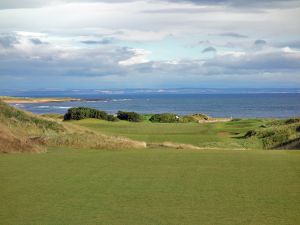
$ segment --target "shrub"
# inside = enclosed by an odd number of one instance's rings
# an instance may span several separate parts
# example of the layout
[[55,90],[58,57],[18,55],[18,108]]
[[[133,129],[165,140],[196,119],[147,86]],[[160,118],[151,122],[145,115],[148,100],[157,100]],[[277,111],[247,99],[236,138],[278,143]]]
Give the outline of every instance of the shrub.
[[193,114],[192,117],[193,117],[197,120],[207,120],[210,118],[206,115],[201,113],[196,113],[198,114]]
[[108,115],[106,112],[90,108],[83,107],[80,107],[76,108],[70,108],[66,114],[64,116],[64,120],[79,120],[87,118],[94,118],[99,119],[108,120]]
[[118,119],[123,120],[124,120],[132,122],[138,122],[142,121],[142,116],[139,114],[135,112],[130,112],[118,111],[117,116]]
[[115,122],[120,120],[116,117],[117,116],[112,115],[108,115],[107,118],[108,122],[109,121]]
[[273,119],[269,121],[268,120],[265,124],[267,128],[268,127],[281,126],[286,124],[286,121],[284,120],[277,119]]
[[291,124],[300,122],[300,118],[289,118],[291,119],[288,119],[284,122],[287,124]]
[[176,114],[168,113],[165,113],[161,114],[154,114],[149,120],[152,122],[169,123],[174,123],[179,122],[179,118]]
[[247,132],[244,136],[246,138],[252,137],[256,135],[258,133],[254,130],[251,130]]
[[188,123],[195,122],[199,121],[197,120],[192,116],[186,115],[188,116],[183,116],[179,118],[179,122],[182,123]]

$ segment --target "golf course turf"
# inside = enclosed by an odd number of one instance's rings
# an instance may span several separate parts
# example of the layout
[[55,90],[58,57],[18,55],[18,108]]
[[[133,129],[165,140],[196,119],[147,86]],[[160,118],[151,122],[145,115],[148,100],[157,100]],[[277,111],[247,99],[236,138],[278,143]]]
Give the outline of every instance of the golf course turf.
[[50,149],[48,153],[38,154],[0,154],[0,203],[0,218],[1,224],[10,225],[14,224],[31,225],[59,225],[63,224],[78,225],[92,225],[96,224],[111,225],[170,225],[196,224],[209,225],[295,225],[300,223],[300,194],[299,190],[300,176],[300,151],[274,151],[252,150],[243,151],[221,150],[182,150],[154,149],[113,151],[73,149]]
[[[298,225],[300,220],[300,151],[281,150],[263,150],[261,141],[257,137],[244,138],[247,131],[264,126],[267,121],[262,119],[247,119],[214,123],[153,123],[145,121],[137,123],[122,121],[114,122],[92,119],[64,122],[58,117],[52,117],[48,120],[3,105],[2,116],[2,146],[7,146],[7,140],[14,144],[21,144],[32,139],[32,135],[43,135],[45,141],[53,140],[47,147],[48,152],[15,154],[6,149],[7,154],[0,154],[0,225],[200,225]],[[131,141],[123,136],[144,143],[144,148],[133,145]],[[180,150],[175,148],[180,144],[186,144]],[[115,143],[113,149],[98,146],[110,146]],[[170,142],[169,147],[158,144]],[[133,147],[123,149],[124,143]],[[100,145],[106,141],[106,145]]]
[[192,144],[199,147],[229,149],[239,149],[250,148],[255,149],[262,148],[261,144],[256,140],[254,139],[249,140],[241,138],[247,131],[258,127],[263,124],[265,120],[261,119],[247,119],[229,122],[207,123],[200,124],[196,123],[158,123],[144,122],[134,123],[125,121],[111,122],[94,119],[83,119],[85,120],[74,121],[70,122],[78,125],[83,126],[98,132],[110,135],[124,136],[134,140],[143,141],[150,143],[158,143],[168,141],[176,143]]

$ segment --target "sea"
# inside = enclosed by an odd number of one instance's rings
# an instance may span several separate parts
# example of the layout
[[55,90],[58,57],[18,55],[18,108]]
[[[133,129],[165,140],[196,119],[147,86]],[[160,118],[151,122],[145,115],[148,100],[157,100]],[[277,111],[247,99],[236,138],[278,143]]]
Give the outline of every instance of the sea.
[[80,98],[82,101],[60,102],[44,103],[12,104],[14,106],[38,114],[47,114],[51,113],[62,114],[66,113],[69,108],[76,107],[89,107],[105,111],[111,114],[115,114],[119,111],[132,111],[145,114],[162,113],[168,112],[183,115],[198,113],[203,113],[213,117],[252,118],[287,118],[300,116],[300,89],[126,89],[124,90],[120,89],[108,90],[96,89],[82,90],[71,90],[6,90],[0,91],[0,95],[14,96],[19,97],[65,97]]

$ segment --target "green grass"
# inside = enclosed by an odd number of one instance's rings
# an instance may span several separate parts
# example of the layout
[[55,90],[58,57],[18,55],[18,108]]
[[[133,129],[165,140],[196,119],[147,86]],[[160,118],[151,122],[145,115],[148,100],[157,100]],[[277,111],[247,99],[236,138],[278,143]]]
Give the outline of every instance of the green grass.
[[[300,194],[299,190],[300,180],[300,151],[264,151],[258,150],[240,151],[231,149],[263,148],[257,137],[242,138],[247,131],[252,130],[259,131],[273,128],[271,123],[279,121],[251,119],[228,122],[203,124],[191,123],[174,123],[166,124],[145,122],[133,123],[124,121],[110,122],[92,119],[62,123],[55,122],[61,120],[52,114],[50,121],[12,108],[0,102],[0,143],[7,149],[7,141],[19,143],[17,148],[27,142],[25,138],[30,134],[44,135],[54,148],[43,154],[0,154],[0,224],[11,225],[96,225],[232,225],[297,225],[300,220]],[[145,149],[129,150],[138,144],[126,139],[100,135],[102,134],[117,135],[148,142],[163,142],[167,141],[197,145],[203,147],[215,147],[228,150],[201,150]],[[92,150],[63,148],[58,146],[82,147],[86,148],[99,147],[107,150]],[[276,125],[275,135],[282,134],[286,127],[278,129]],[[128,150],[115,150],[126,145]],[[97,132],[92,132],[83,127],[90,128]],[[13,139],[18,133],[19,139]],[[24,143],[19,141],[25,139]]]
[[265,122],[264,120],[256,119],[248,119],[230,122],[208,123],[203,124],[193,123],[152,123],[148,122],[132,123],[124,121],[114,122],[109,122],[101,120],[89,119],[77,121],[72,121],[72,123],[87,127],[99,132],[112,135],[121,135],[136,140],[150,142],[148,143],[169,141],[179,143],[191,144],[202,147],[231,148],[262,148],[260,141],[243,139],[239,138],[248,131],[257,128]]
[[293,225],[299,224],[300,218],[300,194],[299,190],[300,178],[300,152],[294,151],[223,151],[159,150],[111,151],[54,149],[44,154],[0,154],[0,218],[1,224],[10,225],[59,225],[63,224],[78,225],[184,225]]

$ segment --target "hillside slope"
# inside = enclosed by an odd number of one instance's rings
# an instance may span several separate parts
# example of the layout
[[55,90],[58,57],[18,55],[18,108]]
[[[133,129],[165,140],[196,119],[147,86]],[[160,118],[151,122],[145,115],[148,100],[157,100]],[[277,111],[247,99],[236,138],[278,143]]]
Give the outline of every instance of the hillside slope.
[[272,120],[268,122],[261,126],[257,129],[248,131],[244,137],[248,139],[258,139],[263,145],[264,149],[300,149],[300,118],[291,118],[284,120]]
[[145,143],[131,140],[126,138],[116,137],[98,134],[88,129],[83,128],[70,124],[63,124],[53,119],[41,117],[15,108],[1,101],[0,102],[0,152],[4,152],[8,153],[15,152],[44,152],[48,146],[59,146],[85,148],[108,149],[139,148],[145,147]]

